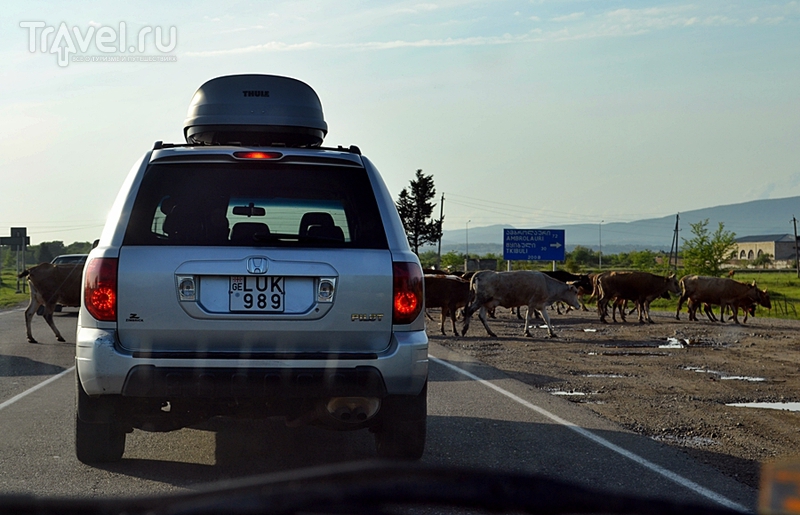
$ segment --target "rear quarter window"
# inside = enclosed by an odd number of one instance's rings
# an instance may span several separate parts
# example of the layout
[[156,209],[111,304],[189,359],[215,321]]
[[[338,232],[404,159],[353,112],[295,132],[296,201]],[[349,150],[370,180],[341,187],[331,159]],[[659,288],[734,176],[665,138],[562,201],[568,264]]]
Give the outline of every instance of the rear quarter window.
[[200,163],[196,164],[153,164],[147,170],[140,186],[123,243],[127,245],[165,245],[315,247],[385,249],[388,245],[378,209],[366,171],[362,168],[264,163]]

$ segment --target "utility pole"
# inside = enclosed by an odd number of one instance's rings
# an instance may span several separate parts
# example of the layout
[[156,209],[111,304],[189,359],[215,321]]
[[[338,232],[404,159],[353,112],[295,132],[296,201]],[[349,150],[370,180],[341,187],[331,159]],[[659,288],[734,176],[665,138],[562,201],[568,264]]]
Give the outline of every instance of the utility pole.
[[668,260],[668,271],[670,267],[671,269],[672,263],[673,250],[674,248],[675,262],[675,270],[677,274],[678,262],[678,245],[679,239],[679,214],[676,214],[676,222],[674,231],[673,240],[671,245],[670,254]]
[[440,212],[440,235],[438,243],[437,260],[436,265],[436,269],[439,270],[441,266],[441,254],[442,234],[441,230],[443,222],[443,210],[445,198],[443,192],[441,197]]
[[468,220],[465,225],[466,227],[465,233],[466,243],[466,249],[464,267],[464,273],[468,272],[469,255],[468,238],[468,227],[471,220]]
[[797,224],[797,220],[793,215],[794,233],[795,240],[794,245],[796,260],[796,269],[797,277],[800,278],[800,259],[798,259],[798,247]]
[[599,262],[599,269],[602,269],[602,223],[605,221],[603,220],[602,219],[598,227],[599,243],[599,250],[598,254]]

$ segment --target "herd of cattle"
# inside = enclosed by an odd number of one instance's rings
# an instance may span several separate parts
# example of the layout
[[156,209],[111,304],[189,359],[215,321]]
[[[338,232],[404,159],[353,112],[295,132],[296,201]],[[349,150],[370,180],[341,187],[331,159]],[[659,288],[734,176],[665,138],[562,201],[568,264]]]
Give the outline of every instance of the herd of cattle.
[[[634,302],[640,323],[653,322],[649,313],[650,302],[659,298],[669,298],[670,293],[680,296],[676,316],[678,320],[684,302],[688,302],[689,320],[697,320],[696,311],[701,306],[710,320],[715,320],[710,306],[720,306],[720,321],[724,322],[725,311],[729,309],[736,324],[740,307],[745,313],[744,323],[757,305],[771,309],[769,294],[753,284],[745,284],[732,279],[689,275],[677,280],[674,275],[663,277],[645,272],[613,271],[589,274],[573,274],[563,271],[544,272],[532,271],[480,271],[468,276],[459,276],[432,270],[425,273],[425,305],[429,308],[441,308],[441,333],[445,334],[445,322],[448,317],[452,320],[453,333],[457,335],[456,321],[457,311],[463,308],[462,337],[468,331],[471,317],[476,311],[488,334],[495,337],[486,320],[487,313],[493,314],[495,307],[514,308],[527,307],[524,330],[525,336],[530,336],[532,316],[544,318],[550,337],[555,335],[546,307],[563,302],[570,308],[587,310],[580,297],[590,295],[597,300],[597,309],[601,322],[606,323],[610,304],[612,320],[616,323],[616,312],[624,322],[628,302]],[[25,314],[28,342],[36,343],[31,332],[31,321],[35,313],[42,314],[59,341],[65,341],[52,321],[57,305],[80,307],[80,285],[83,265],[42,263],[21,273],[19,277],[27,277],[30,287],[30,302]]]
[[597,309],[601,322],[606,323],[610,304],[612,319],[615,323],[617,311],[624,322],[628,302],[634,303],[640,323],[654,323],[650,316],[650,303],[659,298],[670,298],[670,293],[680,296],[675,317],[680,321],[680,311],[686,301],[690,320],[697,320],[696,313],[700,306],[711,321],[717,320],[712,311],[712,306],[720,306],[719,322],[724,322],[725,313],[730,309],[734,323],[739,324],[738,311],[741,307],[745,314],[744,323],[758,305],[771,309],[768,291],[759,289],[755,283],[747,284],[732,279],[692,275],[684,276],[679,280],[673,275],[664,277],[646,272],[630,271],[615,271],[587,274],[573,274],[563,271],[546,272],[528,271],[510,271],[506,272],[480,271],[462,276],[429,269],[425,275],[425,302],[427,308],[441,308],[441,333],[446,336],[445,321],[448,316],[452,321],[454,336],[458,333],[456,326],[456,311],[463,307],[462,337],[468,331],[471,317],[476,311],[488,334],[495,337],[486,320],[487,313],[491,315],[496,307],[513,308],[527,307],[524,335],[529,337],[532,316],[541,316],[545,322],[550,336],[555,336],[546,308],[554,304],[565,303],[571,308],[588,310],[579,297],[589,295],[597,300]]

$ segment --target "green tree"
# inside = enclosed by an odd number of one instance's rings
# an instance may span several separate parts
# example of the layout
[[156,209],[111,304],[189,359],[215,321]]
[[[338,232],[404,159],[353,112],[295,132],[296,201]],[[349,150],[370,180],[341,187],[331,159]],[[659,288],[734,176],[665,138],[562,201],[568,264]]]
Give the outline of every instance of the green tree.
[[465,256],[463,253],[458,253],[454,251],[450,251],[443,255],[442,255],[440,267],[441,269],[450,270],[459,270],[463,269],[463,267]]
[[435,268],[437,263],[437,252],[432,250],[422,252],[418,255],[422,268]]
[[685,272],[689,274],[694,274],[718,277],[723,275],[722,264],[732,258],[736,245],[734,232],[724,230],[724,224],[720,222],[717,230],[712,234],[708,230],[708,219],[694,224],[690,224],[693,237],[688,240],[684,239],[682,252]]
[[570,266],[587,267],[597,266],[599,261],[599,254],[589,248],[578,245],[570,252],[565,256],[566,260],[571,262]]
[[762,268],[765,268],[772,263],[772,255],[767,253],[760,253],[753,261],[753,265],[758,266],[762,266]]
[[87,254],[91,251],[92,247],[92,242],[74,242],[65,247],[63,253],[66,254]]
[[656,253],[650,250],[644,250],[640,251],[633,251],[629,253],[631,266],[636,269],[645,271],[653,269],[656,264]]
[[575,261],[572,257],[566,256],[564,265],[563,266],[566,271],[573,273],[578,273],[581,271],[581,267],[579,263]]
[[53,241],[49,242],[41,242],[34,251],[36,264],[41,263],[50,262],[55,257],[65,253],[64,251],[65,247],[63,241]]
[[431,220],[433,210],[436,205],[432,201],[435,196],[436,192],[432,175],[425,176],[420,168],[416,172],[416,178],[410,181],[409,189],[404,188],[401,192],[397,201],[396,206],[404,227],[410,246],[415,253],[419,255],[419,248],[427,243],[439,242],[442,232],[442,220]]

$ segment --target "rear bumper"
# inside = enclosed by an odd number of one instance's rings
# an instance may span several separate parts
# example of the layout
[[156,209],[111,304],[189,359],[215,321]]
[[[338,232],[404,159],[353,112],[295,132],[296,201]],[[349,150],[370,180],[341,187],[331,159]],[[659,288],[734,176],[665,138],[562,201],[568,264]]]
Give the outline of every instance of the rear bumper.
[[175,358],[138,357],[118,351],[115,330],[79,327],[77,333],[76,361],[79,377],[87,395],[121,395],[133,397],[172,397],[195,398],[283,396],[288,397],[310,397],[360,395],[364,396],[417,395],[424,386],[428,373],[428,342],[425,331],[395,332],[387,350],[363,359],[342,359],[314,356],[309,359],[222,359],[206,356],[195,358]]
[[194,369],[137,365],[129,372],[123,387],[122,395],[126,397],[144,397],[173,399],[188,398],[214,399],[219,398],[316,398],[333,396],[342,397],[348,396],[385,397],[387,393],[381,374],[374,367],[358,367],[354,369],[337,369],[252,368],[248,369],[232,368],[216,368]]

